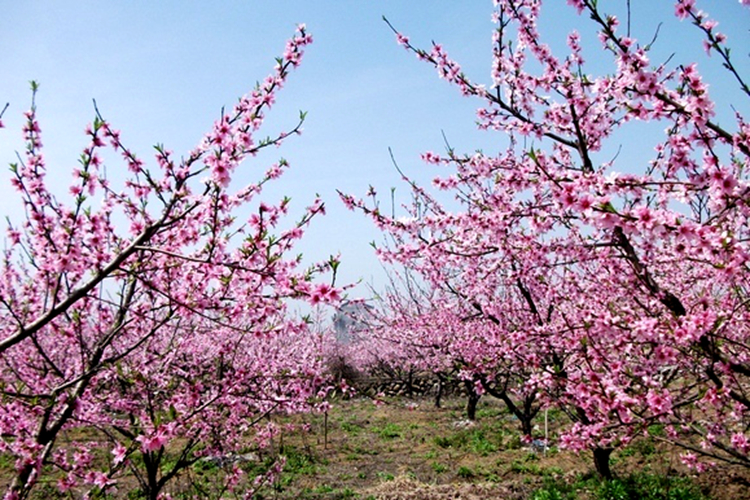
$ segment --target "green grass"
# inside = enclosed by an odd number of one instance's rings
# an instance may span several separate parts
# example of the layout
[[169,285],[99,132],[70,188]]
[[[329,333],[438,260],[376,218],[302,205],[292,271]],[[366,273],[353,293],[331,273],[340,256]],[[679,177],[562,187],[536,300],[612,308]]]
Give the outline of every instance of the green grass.
[[448,470],[447,466],[439,462],[432,462],[431,465],[432,469],[438,474],[442,474]]
[[465,479],[469,479],[475,477],[475,472],[469,467],[464,466],[460,466],[456,474],[460,477]]
[[477,420],[495,419],[500,418],[503,414],[503,409],[496,407],[483,407],[477,409],[476,414]]
[[377,427],[373,428],[373,432],[385,440],[391,440],[402,436],[403,432],[400,426],[396,424],[388,422],[381,427]]
[[376,473],[376,475],[380,480],[387,481],[392,481],[396,478],[393,474],[386,472],[382,472],[380,471]]
[[481,456],[486,456],[499,450],[499,446],[498,443],[489,440],[482,429],[477,429],[469,434],[469,449],[475,453],[479,454]]
[[358,436],[362,431],[362,427],[356,423],[348,421],[345,421],[340,424],[341,429],[348,434],[352,436]]
[[475,453],[481,456],[487,456],[498,451],[501,447],[502,443],[502,436],[497,432],[488,431],[482,428],[472,428],[458,431],[447,436],[436,436],[432,441],[438,446],[445,449],[450,448],[460,449]]
[[671,477],[641,472],[621,478],[615,478],[611,480],[603,480],[597,477],[581,478],[573,484],[557,479],[546,478],[543,486],[532,493],[531,500],[574,500],[584,495],[593,500],[709,500],[689,478],[679,477]]

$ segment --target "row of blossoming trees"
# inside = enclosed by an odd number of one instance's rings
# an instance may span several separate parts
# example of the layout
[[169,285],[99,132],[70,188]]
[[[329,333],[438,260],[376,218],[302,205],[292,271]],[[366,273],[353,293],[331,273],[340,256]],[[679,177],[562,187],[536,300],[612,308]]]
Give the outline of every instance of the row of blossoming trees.
[[[273,412],[310,411],[325,394],[319,339],[285,309],[289,298],[303,298],[315,303],[336,299],[338,292],[326,283],[314,284],[314,277],[336,266],[335,259],[304,270],[290,252],[312,217],[325,211],[319,199],[285,230],[280,228],[290,200],[269,204],[257,200],[265,184],[281,175],[287,166],[283,161],[256,175],[257,181],[241,187],[234,178],[239,164],[265,146],[278,145],[299,130],[299,123],[289,132],[261,140],[254,139],[291,69],[299,64],[311,37],[301,25],[270,75],[222,116],[194,150],[181,160],[159,146],[151,168],[126,147],[126,139],[98,114],[86,131],[88,142],[64,199],[48,178],[35,105],[26,113],[25,148],[11,167],[13,184],[22,199],[22,216],[10,220],[0,275],[0,453],[13,457],[15,475],[4,496],[9,499],[25,498],[40,480],[76,495],[101,496],[111,493],[124,473],[133,476],[145,497],[156,498],[166,491],[165,487],[199,459],[228,457],[247,448],[249,437],[261,448],[276,431],[264,417]],[[268,477],[243,479],[237,465],[224,476],[224,489],[242,483],[248,495]],[[121,156],[123,174],[108,179],[103,158],[107,147]]]
[[[572,422],[563,432],[559,444],[574,450],[593,450],[597,470],[608,477],[610,452],[658,423],[666,427],[666,439],[684,447],[684,462],[701,467],[700,455],[750,465],[750,298],[748,276],[750,257],[750,125],[738,110],[727,105],[720,123],[715,105],[696,65],[650,61],[650,44],[633,39],[614,16],[604,14],[595,0],[568,0],[597,27],[601,48],[614,62],[613,73],[598,76],[587,73],[579,34],[569,34],[567,55],[560,59],[539,36],[540,1],[534,0],[496,0],[491,87],[472,83],[438,43],[429,50],[419,49],[397,31],[398,42],[465,95],[479,100],[478,125],[509,138],[509,146],[499,154],[424,154],[424,161],[451,169],[452,174],[435,180],[435,192],[408,179],[415,197],[406,217],[387,216],[375,200],[361,200],[342,193],[344,203],[369,215],[391,242],[378,250],[384,260],[420,276],[428,290],[422,307],[414,307],[411,295],[402,293],[387,300],[385,310],[394,311],[378,334],[438,370],[457,368],[462,377],[504,399],[530,432],[529,418],[541,407],[560,407]],[[719,59],[736,89],[735,104],[746,105],[750,91],[716,23],[689,0],[676,1],[675,16],[694,25],[710,56]],[[654,130],[653,121],[665,132],[655,140],[653,158],[641,165],[618,163],[616,147],[644,149],[644,134],[626,137],[635,124]],[[440,190],[451,194],[451,201],[441,202]]]
[[[750,367],[748,274],[750,126],[739,112],[721,124],[696,65],[654,64],[649,60],[649,46],[631,38],[591,0],[569,1],[596,24],[603,49],[616,62],[613,75],[588,76],[578,34],[568,36],[569,55],[558,59],[538,34],[539,0],[496,1],[492,85],[488,88],[471,82],[438,44],[424,52],[399,33],[397,40],[462,92],[483,102],[478,124],[510,137],[509,147],[498,155],[425,154],[427,162],[451,167],[454,173],[435,182],[457,200],[443,205],[438,194],[411,182],[415,201],[408,218],[387,217],[372,203],[341,195],[345,203],[367,213],[394,241],[380,256],[420,276],[420,290],[390,295],[378,350],[416,367],[464,377],[477,393],[487,391],[500,397],[520,419],[525,434],[540,407],[559,407],[571,417],[560,443],[575,450],[593,449],[597,469],[609,476],[608,454],[657,422],[665,425],[668,439],[686,448],[685,461],[695,465],[699,454],[750,465],[748,427]],[[251,436],[261,447],[275,432],[263,418],[273,412],[310,410],[325,392],[320,339],[286,312],[286,299],[305,298],[314,304],[338,299],[338,291],[326,283],[313,284],[314,275],[336,268],[335,260],[305,269],[288,254],[313,216],[324,211],[317,200],[295,225],[280,229],[289,201],[269,204],[257,200],[265,183],[278,177],[288,165],[281,161],[249,186],[236,187],[236,166],[261,148],[282,143],[300,127],[267,140],[254,140],[267,110],[312,38],[300,27],[272,74],[217,122],[201,143],[181,160],[159,147],[152,169],[130,151],[118,132],[99,115],[92,124],[66,202],[49,186],[35,106],[27,113],[26,147],[12,167],[13,183],[23,200],[23,220],[11,220],[0,273],[0,453],[13,456],[16,471],[5,498],[24,498],[48,472],[59,488],[93,496],[110,493],[126,471],[136,477],[145,496],[156,498],[195,461],[242,451]],[[625,140],[617,131],[633,122],[656,122],[665,130],[651,161],[642,167],[618,165],[610,143]],[[721,61],[745,101],[750,93],[715,22],[688,0],[678,0],[675,14],[694,23],[710,54]],[[109,146],[120,155],[128,174],[124,183],[106,178],[102,152]],[[228,489],[242,481],[237,467],[224,477]],[[264,478],[242,482],[249,496]]]

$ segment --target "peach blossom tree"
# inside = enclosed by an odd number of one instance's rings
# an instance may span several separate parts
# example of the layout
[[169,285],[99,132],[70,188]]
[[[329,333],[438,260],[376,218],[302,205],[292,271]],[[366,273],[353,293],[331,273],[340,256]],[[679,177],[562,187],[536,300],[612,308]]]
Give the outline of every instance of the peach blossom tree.
[[[265,184],[279,177],[289,165],[283,160],[258,173],[251,184],[238,185],[243,162],[267,146],[277,146],[301,131],[303,116],[289,131],[258,139],[265,117],[292,70],[299,65],[312,36],[300,25],[270,75],[216,121],[200,143],[181,159],[159,145],[151,165],[126,147],[126,138],[98,113],[85,133],[88,139],[66,195],[61,197],[49,179],[35,103],[26,114],[25,147],[11,167],[12,182],[22,200],[22,220],[9,222],[0,275],[0,436],[0,451],[15,458],[15,476],[4,498],[25,498],[43,474],[53,474],[60,488],[95,495],[110,492],[125,469],[133,471],[147,497],[158,498],[167,483],[200,458],[238,452],[255,435],[259,444],[267,440],[258,424],[268,412],[311,410],[324,390],[316,340],[286,311],[288,299],[303,298],[315,303],[336,301],[339,291],[328,283],[314,282],[316,276],[336,266],[335,258],[305,269],[291,251],[313,217],[324,212],[323,202],[317,198],[296,222],[285,222],[289,198],[274,204],[259,200]],[[105,164],[106,148],[121,156],[122,174],[109,179],[114,167]],[[92,428],[106,439],[90,439]]]

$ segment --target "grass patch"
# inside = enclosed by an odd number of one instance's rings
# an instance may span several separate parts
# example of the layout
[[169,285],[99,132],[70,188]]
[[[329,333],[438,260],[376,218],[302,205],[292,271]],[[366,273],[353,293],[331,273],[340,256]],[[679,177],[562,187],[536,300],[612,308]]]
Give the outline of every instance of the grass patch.
[[384,481],[392,481],[396,478],[393,474],[386,472],[385,472],[380,471],[376,473],[376,477],[381,480]]
[[359,435],[362,431],[362,427],[354,422],[349,421],[345,421],[340,424],[341,429],[345,432],[350,435],[355,436]]
[[475,477],[475,473],[472,469],[472,468],[464,466],[460,466],[456,473],[458,477],[460,477],[466,479],[470,479],[474,477]]
[[395,439],[402,436],[402,431],[401,427],[397,424],[390,422],[381,427],[377,427],[373,428],[373,432],[382,438],[382,439],[389,440]]
[[594,477],[586,479],[581,478],[573,484],[560,480],[545,479],[544,486],[534,491],[531,496],[531,500],[574,500],[581,497],[590,498],[594,500],[709,500],[698,487],[687,477],[671,477],[647,473],[635,473],[622,478],[615,478],[611,480],[604,480]]
[[501,443],[502,439],[500,433],[494,432],[490,433],[481,428],[475,428],[458,431],[447,436],[437,436],[433,438],[433,443],[444,449],[451,448],[466,450],[481,456],[487,456],[498,451],[501,447]]
[[442,474],[448,470],[447,466],[439,462],[432,462],[431,465],[432,469],[438,474]]

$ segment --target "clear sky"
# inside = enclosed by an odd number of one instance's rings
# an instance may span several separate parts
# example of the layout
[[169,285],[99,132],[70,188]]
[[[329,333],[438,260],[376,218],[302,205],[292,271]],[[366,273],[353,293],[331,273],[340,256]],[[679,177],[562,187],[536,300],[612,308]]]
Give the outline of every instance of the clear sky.
[[[10,103],[0,135],[0,163],[7,165],[23,147],[20,131],[23,112],[30,103],[29,79],[42,85],[37,101],[50,176],[66,186],[85,141],[83,129],[93,118],[93,98],[108,121],[122,131],[124,141],[143,158],[151,158],[152,144],[161,143],[179,155],[188,151],[210,127],[224,105],[229,107],[269,72],[297,23],[306,23],[315,40],[269,116],[265,135],[293,127],[300,110],[309,112],[303,135],[243,165],[251,180],[282,155],[291,162],[291,169],[267,194],[270,202],[286,194],[292,196],[292,213],[299,214],[318,192],[327,203],[328,216],[315,221],[300,248],[310,262],[340,252],[342,257],[341,280],[383,283],[383,275],[368,243],[382,239],[367,219],[344,209],[335,193],[336,188],[362,197],[372,183],[387,202],[391,186],[396,186],[398,200],[408,201],[408,191],[393,168],[388,153],[389,146],[403,170],[425,184],[438,172],[419,161],[420,152],[443,150],[443,132],[458,152],[500,149],[505,142],[500,135],[475,131],[474,111],[481,103],[464,98],[399,46],[381,18],[384,14],[417,45],[428,48],[431,39],[443,44],[473,80],[489,84],[492,2],[479,0],[391,1],[340,0],[312,1],[26,1],[0,0],[0,105]],[[704,59],[698,35],[687,23],[677,23],[672,17],[672,0],[632,0],[633,34],[650,41],[660,20],[664,20],[655,49],[665,58],[674,51],[676,62],[700,61],[714,96],[737,95],[730,80],[709,78],[718,70],[718,58]],[[567,32],[575,28],[582,32],[591,71],[612,69],[586,21],[560,0],[546,0],[542,28],[553,47],[562,47]],[[719,30],[728,34],[744,72],[749,76],[750,12],[735,0],[698,1],[699,5],[720,21]],[[21,209],[4,173],[0,174],[0,213],[12,216]],[[622,12],[625,1],[602,1],[603,8]],[[725,114],[732,102],[718,101]]]

